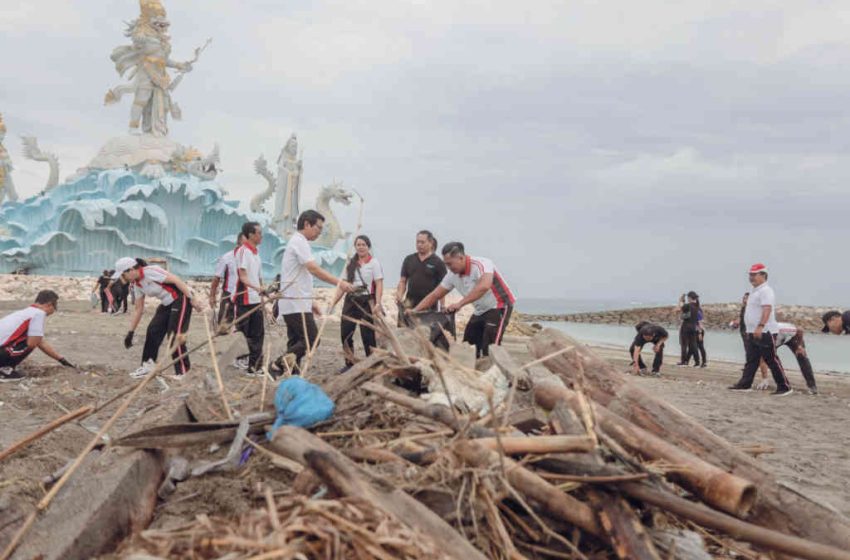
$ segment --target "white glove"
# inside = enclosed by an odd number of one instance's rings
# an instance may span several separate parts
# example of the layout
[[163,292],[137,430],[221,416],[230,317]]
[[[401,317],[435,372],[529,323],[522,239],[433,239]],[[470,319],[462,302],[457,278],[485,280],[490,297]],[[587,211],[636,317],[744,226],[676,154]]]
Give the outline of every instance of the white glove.
[[768,390],[770,387],[769,382],[767,379],[763,379],[755,386],[756,390]]

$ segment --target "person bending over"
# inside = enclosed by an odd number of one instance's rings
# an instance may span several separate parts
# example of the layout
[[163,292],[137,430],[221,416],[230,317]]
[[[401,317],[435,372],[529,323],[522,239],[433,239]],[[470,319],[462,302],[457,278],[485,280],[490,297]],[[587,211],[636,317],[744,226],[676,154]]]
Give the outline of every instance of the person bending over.
[[641,356],[641,352],[645,344],[652,343],[655,355],[652,367],[652,374],[658,376],[660,372],[663,361],[663,353],[665,344],[668,338],[668,333],[663,327],[649,323],[644,321],[637,324],[635,327],[637,334],[629,349],[629,352],[632,359],[632,369],[635,374],[646,374],[646,366]]
[[822,332],[834,335],[843,335],[850,334],[850,311],[841,312],[834,310],[826,313],[821,317],[824,324]]

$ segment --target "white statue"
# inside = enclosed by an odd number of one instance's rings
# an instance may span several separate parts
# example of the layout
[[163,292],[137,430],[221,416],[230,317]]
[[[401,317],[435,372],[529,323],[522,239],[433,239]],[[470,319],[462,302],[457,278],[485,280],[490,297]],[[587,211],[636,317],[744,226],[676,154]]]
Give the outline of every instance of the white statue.
[[[168,30],[170,24],[160,0],[140,0],[140,17],[129,23],[125,35],[132,39],[132,44],[116,47],[111,56],[117,71],[122,78],[129,70],[130,83],[118,86],[108,91],[105,97],[105,104],[117,103],[125,93],[133,93],[133,99],[129,127],[131,133],[138,133],[141,125],[141,132],[161,137],[168,136],[168,115],[179,121],[182,114],[177,104],[172,101],[171,94],[180,82],[185,74],[191,71],[193,63],[197,61],[202,51],[210,42],[195,50],[194,60],[184,62],[176,62],[170,59],[171,48]],[[166,68],[178,69],[179,73],[172,82]]]
[[330,206],[331,201],[337,202],[347,206],[351,204],[353,193],[345,189],[341,182],[333,182],[333,183],[321,189],[316,201],[316,210],[325,217],[325,221],[323,230],[320,236],[314,243],[324,247],[333,248],[339,240],[345,239],[349,236],[343,230],[338,220],[334,214]]
[[254,163],[256,173],[265,178],[268,184],[267,188],[251,200],[250,207],[253,212],[262,212],[264,203],[275,193],[274,210],[272,216],[272,228],[283,237],[288,238],[294,230],[296,220],[300,212],[300,194],[303,171],[302,154],[298,153],[297,136],[293,133],[282,150],[278,159],[278,172],[276,176],[268,169],[267,162],[262,154]]
[[213,150],[206,156],[196,149],[191,147],[188,148],[181,146],[176,149],[171,160],[171,165],[174,172],[181,173],[187,173],[205,180],[214,180],[220,171],[217,166],[220,162],[220,153],[218,144],[215,144]]
[[3,145],[3,140],[5,139],[6,129],[1,113],[0,116],[0,205],[7,200],[13,202],[18,200],[18,196],[14,186],[11,174],[13,168],[9,154]]
[[24,146],[24,156],[28,159],[35,161],[48,163],[50,171],[48,179],[43,192],[46,192],[57,186],[59,181],[59,163],[58,158],[55,154],[48,152],[43,152],[40,148],[36,137],[32,136],[22,136],[21,140]]

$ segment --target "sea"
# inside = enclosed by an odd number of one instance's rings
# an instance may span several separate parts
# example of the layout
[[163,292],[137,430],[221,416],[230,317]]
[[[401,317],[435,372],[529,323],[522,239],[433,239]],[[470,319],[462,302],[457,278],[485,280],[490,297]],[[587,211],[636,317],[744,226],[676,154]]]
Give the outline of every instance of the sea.
[[[672,302],[642,302],[622,300],[576,300],[549,298],[529,298],[517,302],[517,310],[528,314],[564,314],[668,305]],[[816,373],[827,373],[850,374],[850,338],[825,335],[818,333],[806,333],[805,339],[810,360]],[[633,326],[561,322],[542,322],[543,325],[561,330],[577,340],[588,344],[612,347],[622,347],[625,354],[635,335]],[[705,345],[709,363],[714,360],[744,363],[744,351],[738,330],[725,330],[709,329],[706,334]],[[679,345],[673,332],[665,353],[665,364],[674,364],[679,359]],[[797,370],[796,359],[791,351],[784,347],[779,349],[779,357],[789,370]]]

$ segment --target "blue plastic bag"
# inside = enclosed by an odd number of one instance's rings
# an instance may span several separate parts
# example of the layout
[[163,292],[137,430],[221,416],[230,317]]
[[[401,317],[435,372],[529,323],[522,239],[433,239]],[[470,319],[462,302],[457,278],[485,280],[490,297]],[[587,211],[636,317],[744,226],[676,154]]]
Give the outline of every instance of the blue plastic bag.
[[331,417],[335,407],[334,402],[324,393],[320,387],[305,380],[298,376],[293,376],[279,383],[274,399],[277,416],[271,430],[267,435],[270,441],[274,433],[281,425],[291,425],[306,428]]

